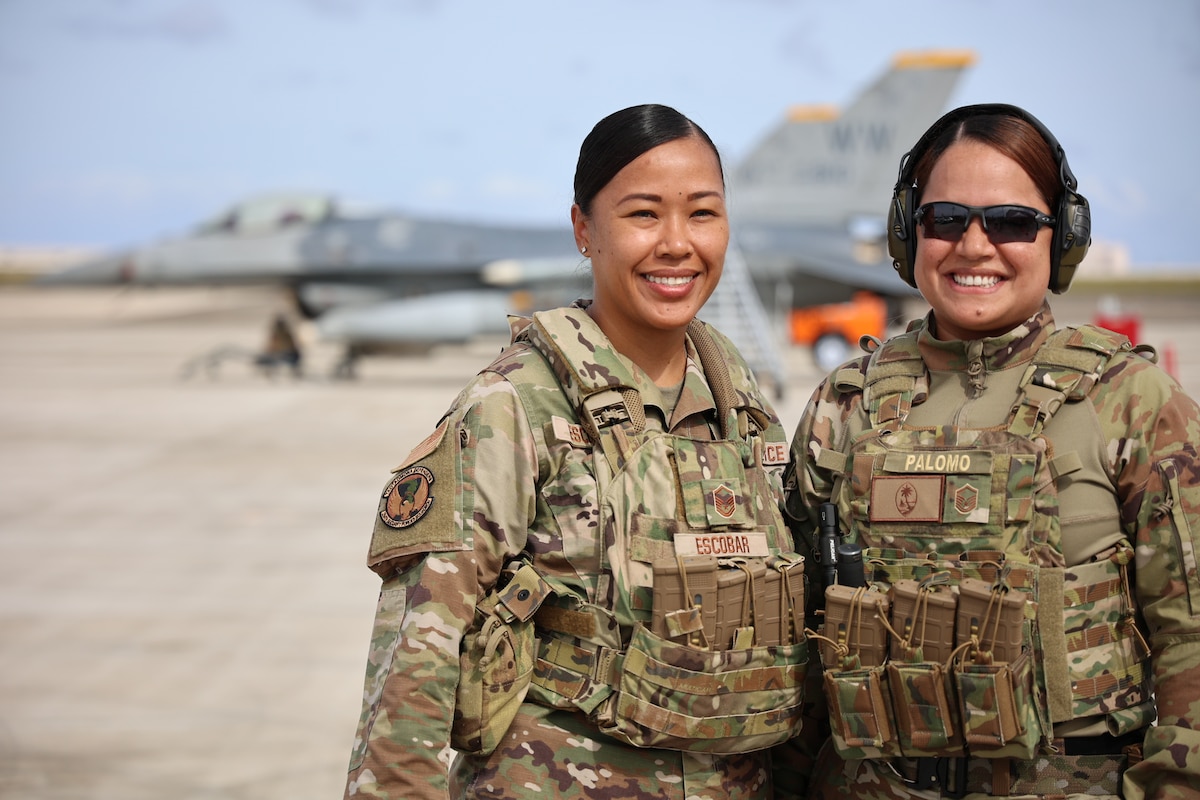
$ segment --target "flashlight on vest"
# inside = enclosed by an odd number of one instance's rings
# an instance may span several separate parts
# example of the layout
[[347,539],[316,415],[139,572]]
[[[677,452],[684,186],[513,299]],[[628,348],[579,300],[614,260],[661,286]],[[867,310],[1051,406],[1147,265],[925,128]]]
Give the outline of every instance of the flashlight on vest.
[[842,543],[837,546],[837,561],[836,568],[838,585],[857,588],[866,586],[862,546],[855,543]]
[[824,576],[824,585],[827,587],[837,584],[837,574],[839,533],[837,511],[837,506],[833,503],[824,503],[819,506],[818,545],[818,553]]

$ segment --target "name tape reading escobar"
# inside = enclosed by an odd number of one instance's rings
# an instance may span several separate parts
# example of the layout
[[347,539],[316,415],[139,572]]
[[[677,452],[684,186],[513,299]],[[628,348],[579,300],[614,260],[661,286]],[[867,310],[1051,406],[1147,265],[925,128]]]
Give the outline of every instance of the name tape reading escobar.
[[765,557],[770,555],[766,532],[722,532],[720,533],[701,533],[697,534],[681,533],[675,535],[674,542],[677,554],[683,556],[710,555],[720,557],[734,556]]

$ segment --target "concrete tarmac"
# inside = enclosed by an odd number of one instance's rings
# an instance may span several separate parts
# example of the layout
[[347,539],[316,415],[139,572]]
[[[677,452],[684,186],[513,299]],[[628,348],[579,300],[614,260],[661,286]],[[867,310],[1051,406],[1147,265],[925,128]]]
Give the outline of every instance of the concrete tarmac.
[[[236,357],[182,379],[189,360],[225,345],[250,351],[262,344],[276,296],[264,290],[41,291],[22,287],[0,289],[0,798],[87,799],[263,800],[340,797],[359,704],[378,581],[363,564],[376,501],[391,468],[429,432],[465,382],[498,351],[503,341],[485,340],[420,356],[366,360],[353,383],[327,380],[337,352],[319,344],[310,349],[307,379],[266,378]],[[1175,372],[1193,396],[1200,396],[1200,326],[1195,299],[1150,298],[1125,303],[1143,315],[1142,340],[1173,351]],[[819,376],[804,349],[787,352],[789,383],[777,410],[790,432]],[[1054,298],[1063,322],[1090,320],[1095,297]]]

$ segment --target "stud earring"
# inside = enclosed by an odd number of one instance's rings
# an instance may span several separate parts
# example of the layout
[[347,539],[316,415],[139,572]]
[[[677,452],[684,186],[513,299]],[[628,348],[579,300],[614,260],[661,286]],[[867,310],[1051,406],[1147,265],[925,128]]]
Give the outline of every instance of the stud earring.
[[588,248],[585,246],[580,248],[580,251],[582,255],[586,255],[587,253]]

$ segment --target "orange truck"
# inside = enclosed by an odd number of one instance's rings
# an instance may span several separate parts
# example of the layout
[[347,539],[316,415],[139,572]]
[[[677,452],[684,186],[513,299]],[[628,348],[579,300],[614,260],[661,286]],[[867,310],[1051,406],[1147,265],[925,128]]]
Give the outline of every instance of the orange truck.
[[870,292],[860,291],[855,293],[850,301],[792,309],[790,317],[790,334],[792,343],[811,347],[814,361],[820,369],[827,371],[833,369],[858,351],[858,341],[865,334],[882,339],[886,333],[888,309],[886,300]]

